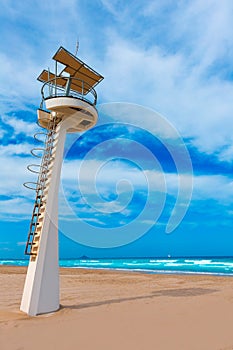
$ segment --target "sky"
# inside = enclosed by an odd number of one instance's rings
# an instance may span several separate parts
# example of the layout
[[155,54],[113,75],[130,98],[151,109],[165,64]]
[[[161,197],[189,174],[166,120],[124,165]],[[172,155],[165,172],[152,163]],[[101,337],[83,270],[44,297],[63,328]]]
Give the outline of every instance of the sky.
[[78,57],[104,76],[104,80],[97,86],[99,121],[96,127],[82,134],[67,135],[66,145],[62,170],[59,203],[60,258],[98,257],[232,256],[233,236],[232,224],[233,214],[233,181],[232,176],[233,154],[233,33],[232,28],[233,4],[231,0],[140,1],[104,0],[59,0],[42,2],[25,0],[19,1],[1,0],[0,23],[0,141],[1,170],[0,175],[0,258],[24,258],[24,251],[35,194],[22,186],[23,182],[36,180],[26,169],[28,164],[38,162],[29,153],[36,144],[32,134],[41,130],[36,123],[41,97],[40,93],[41,85],[36,79],[44,68],[54,69],[52,57],[61,45],[74,54],[78,38],[79,42]]

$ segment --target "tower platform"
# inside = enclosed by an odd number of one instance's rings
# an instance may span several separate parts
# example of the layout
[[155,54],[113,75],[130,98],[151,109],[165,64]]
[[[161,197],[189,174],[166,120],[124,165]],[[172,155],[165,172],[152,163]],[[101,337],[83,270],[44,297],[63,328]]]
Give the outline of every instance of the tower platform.
[[96,124],[98,118],[98,114],[95,106],[81,99],[73,97],[60,96],[56,97],[50,98],[45,101],[46,110],[42,109],[38,109],[38,122],[41,127],[48,129],[49,124],[51,119],[51,115],[56,115],[57,118],[64,120],[69,118],[70,120],[71,127],[67,129],[67,133],[82,132],[91,128]]

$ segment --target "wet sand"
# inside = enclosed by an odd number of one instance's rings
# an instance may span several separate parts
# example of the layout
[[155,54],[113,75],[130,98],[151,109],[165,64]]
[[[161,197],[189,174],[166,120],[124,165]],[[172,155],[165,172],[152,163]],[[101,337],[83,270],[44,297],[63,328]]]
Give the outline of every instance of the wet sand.
[[26,267],[14,267],[0,266],[0,350],[48,350],[78,349],[89,350],[143,350],[147,349],[166,350],[228,350],[233,349],[233,278],[201,275],[166,275],[144,274],[132,272],[74,269],[61,269],[61,310],[52,314],[42,315],[35,317],[29,317],[19,311],[20,303],[26,271]]

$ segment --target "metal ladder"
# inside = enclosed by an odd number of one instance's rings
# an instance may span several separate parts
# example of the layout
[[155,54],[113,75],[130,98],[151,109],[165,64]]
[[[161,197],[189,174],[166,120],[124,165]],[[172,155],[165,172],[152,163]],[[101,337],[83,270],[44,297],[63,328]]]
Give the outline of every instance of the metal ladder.
[[[55,157],[57,141],[56,135],[58,134],[60,127],[59,123],[61,119],[56,117],[52,118],[52,116],[48,126],[48,133],[43,132],[35,133],[34,138],[38,141],[44,143],[44,148],[34,148],[30,151],[32,155],[38,158],[42,158],[41,164],[31,164],[26,168],[30,171],[38,174],[37,182],[26,182],[23,184],[25,187],[36,191],[36,196],[33,209],[26,245],[25,251],[25,255],[30,255],[32,260],[36,258],[38,252],[40,237],[42,230],[45,212],[46,208],[46,204],[50,181],[53,166]],[[37,137],[40,135],[45,135],[45,140],[43,141]],[[42,155],[38,155],[38,151],[43,153]]]

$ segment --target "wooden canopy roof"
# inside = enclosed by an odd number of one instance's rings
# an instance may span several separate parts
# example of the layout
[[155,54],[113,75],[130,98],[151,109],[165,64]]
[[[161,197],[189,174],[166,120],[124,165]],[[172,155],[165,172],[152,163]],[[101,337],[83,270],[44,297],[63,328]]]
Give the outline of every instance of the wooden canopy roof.
[[[54,60],[64,65],[65,67],[60,74],[56,76],[56,75],[44,69],[40,75],[39,74],[38,80],[42,82],[47,82],[48,80],[55,79],[50,83],[63,87],[65,87],[67,80],[67,75],[62,74],[65,72],[73,78],[78,78],[76,79],[72,79],[71,86],[70,88],[80,93],[86,94],[100,82],[104,79],[103,76],[98,73],[82,61],[62,47],[60,47],[53,57]],[[83,85],[82,80],[84,83]]]

